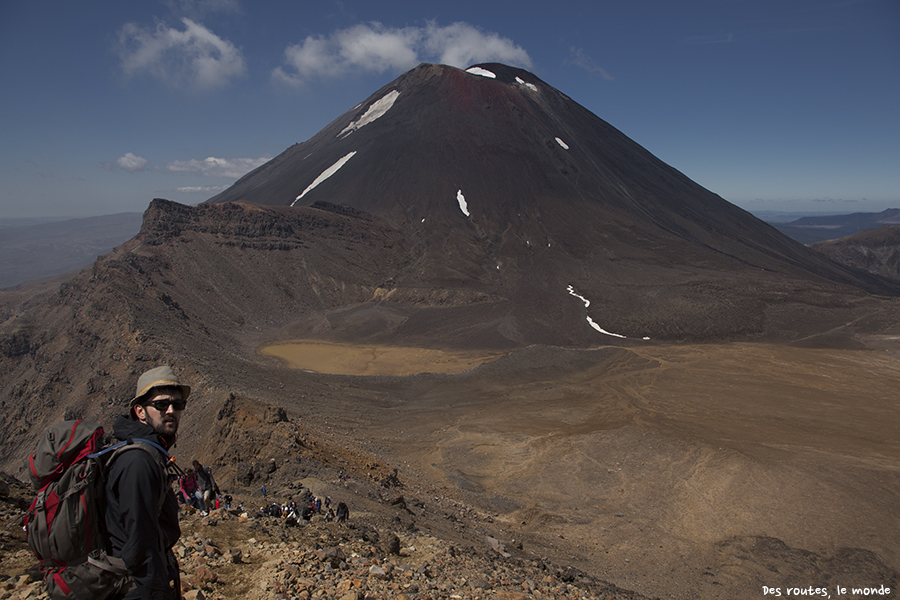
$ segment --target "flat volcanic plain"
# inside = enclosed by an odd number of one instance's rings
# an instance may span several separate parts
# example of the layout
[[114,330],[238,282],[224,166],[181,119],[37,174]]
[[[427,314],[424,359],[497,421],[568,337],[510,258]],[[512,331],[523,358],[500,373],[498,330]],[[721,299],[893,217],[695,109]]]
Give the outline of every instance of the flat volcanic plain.
[[[900,360],[896,337],[866,339],[867,349],[815,349],[773,344],[641,345],[580,350],[535,346],[510,353],[458,374],[430,373],[421,349],[347,347],[329,360],[292,366],[347,375],[306,374],[331,390],[327,402],[315,402],[316,420],[327,420],[333,433],[351,444],[363,442],[399,469],[402,477],[424,482],[492,514],[502,542],[508,547],[568,564],[627,589],[662,598],[757,598],[768,588],[799,588],[836,597],[837,586],[889,587],[893,596],[900,581],[900,405],[897,401]],[[396,365],[417,366],[422,374],[396,377]]]

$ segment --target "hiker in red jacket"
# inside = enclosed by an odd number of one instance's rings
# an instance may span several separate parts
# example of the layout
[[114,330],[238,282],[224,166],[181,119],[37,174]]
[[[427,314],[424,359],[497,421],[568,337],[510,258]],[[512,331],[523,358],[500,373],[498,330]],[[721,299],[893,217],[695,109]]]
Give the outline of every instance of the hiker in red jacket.
[[196,474],[190,467],[179,479],[179,487],[184,503],[199,509],[199,504],[195,494],[198,490]]
[[[109,532],[112,556],[119,557],[125,562],[133,581],[123,593],[115,596],[116,600],[175,600],[181,598],[178,564],[171,549],[180,536],[177,499],[168,481],[163,455],[158,459],[150,452],[130,451],[124,453],[113,462],[109,472],[106,489],[107,501],[106,523]],[[129,415],[119,416],[114,425],[114,435],[121,440],[143,438],[157,443],[168,450],[174,445],[180,420],[191,388],[181,384],[170,367],[164,366],[145,372],[138,380],[136,394],[132,400]]]

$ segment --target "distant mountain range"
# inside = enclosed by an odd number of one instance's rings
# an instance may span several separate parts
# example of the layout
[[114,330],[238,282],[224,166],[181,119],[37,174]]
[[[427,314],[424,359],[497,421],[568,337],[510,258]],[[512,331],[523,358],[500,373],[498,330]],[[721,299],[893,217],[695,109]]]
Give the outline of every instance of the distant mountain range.
[[808,245],[827,240],[833,240],[849,236],[864,230],[876,229],[885,225],[900,225],[900,208],[891,208],[878,213],[858,213],[822,216],[807,216],[785,223],[769,221],[773,226],[786,235],[804,244]]
[[112,215],[0,228],[0,290],[28,281],[37,280],[84,268],[94,262],[98,256],[108,253],[116,246],[133,237],[141,227],[142,213],[121,213]]

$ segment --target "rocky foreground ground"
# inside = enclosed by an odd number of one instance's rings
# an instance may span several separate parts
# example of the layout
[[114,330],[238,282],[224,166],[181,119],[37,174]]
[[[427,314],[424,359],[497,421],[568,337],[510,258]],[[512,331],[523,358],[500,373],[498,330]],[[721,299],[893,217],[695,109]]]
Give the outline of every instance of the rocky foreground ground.
[[[321,514],[297,525],[293,520],[263,515],[257,510],[218,509],[205,516],[189,507],[181,510],[182,537],[175,549],[182,569],[182,587],[186,600],[246,598],[252,600],[275,599],[315,599],[356,600],[389,598],[401,600],[502,598],[510,600],[532,598],[603,599],[607,600],[636,599],[644,597],[587,576],[573,568],[561,568],[545,561],[512,557],[498,541],[486,535],[482,547],[456,545],[410,527],[398,531],[376,514],[351,515],[347,523],[326,522]],[[0,500],[0,600],[45,599],[35,558],[27,546],[21,524],[25,499],[29,497],[29,490],[4,476],[11,488]]]

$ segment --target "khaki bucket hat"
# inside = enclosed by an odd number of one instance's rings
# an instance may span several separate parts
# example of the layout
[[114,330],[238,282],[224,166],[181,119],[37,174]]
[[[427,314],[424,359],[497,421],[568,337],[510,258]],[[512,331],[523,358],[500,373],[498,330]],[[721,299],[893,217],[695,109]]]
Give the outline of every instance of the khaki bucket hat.
[[153,388],[160,387],[177,387],[181,390],[183,399],[187,400],[191,390],[189,386],[181,384],[170,366],[160,366],[145,372],[140,376],[137,383],[135,397],[131,400],[130,404],[132,415],[134,406],[140,402]]

